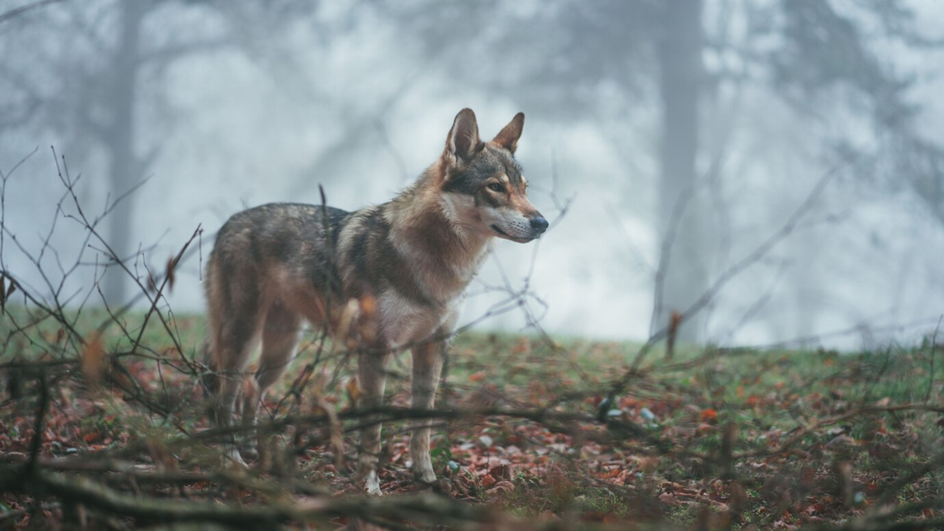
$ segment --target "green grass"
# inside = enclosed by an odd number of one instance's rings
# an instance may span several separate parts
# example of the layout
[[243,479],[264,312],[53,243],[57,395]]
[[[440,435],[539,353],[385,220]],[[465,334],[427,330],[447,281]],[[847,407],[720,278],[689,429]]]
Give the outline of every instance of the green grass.
[[[592,422],[563,426],[546,426],[510,417],[474,418],[437,427],[433,441],[436,470],[451,480],[453,496],[474,503],[495,504],[518,516],[532,518],[560,517],[587,522],[669,522],[697,527],[726,521],[732,528],[794,526],[807,521],[842,521],[859,515],[894,481],[925,465],[938,452],[938,414],[916,408],[842,418],[856,408],[942,403],[940,390],[944,360],[936,360],[932,374],[932,349],[928,346],[840,354],[832,351],[681,348],[671,361],[656,347],[610,407],[609,418],[641,427],[649,436],[666,442],[671,451],[662,454],[646,439]],[[103,386],[88,385],[79,363],[48,368],[56,408],[48,423],[55,436],[45,441],[44,452],[53,457],[116,452],[139,440],[162,441],[179,437],[179,429],[199,430],[208,426],[198,379],[188,372],[183,358],[199,361],[206,328],[202,316],[179,315],[172,321],[173,339],[156,318],[146,326],[137,353],[129,350],[139,332],[142,314],[132,313],[107,328],[102,343],[106,353],[120,353]],[[448,377],[439,402],[447,407],[472,408],[485,404],[510,410],[544,408],[595,415],[613,381],[623,378],[642,345],[637,343],[597,342],[571,338],[545,342],[540,337],[472,332],[457,336],[451,348]],[[62,326],[48,319],[23,329],[24,324],[37,320],[22,308],[9,308],[10,314],[0,325],[0,365],[27,360],[81,360],[89,355],[81,345],[58,332]],[[322,351],[325,359],[299,397],[274,410],[304,364],[311,363],[316,346],[308,346],[267,400],[268,416],[311,412],[316,395],[340,411],[352,406],[344,383],[353,375],[350,363],[335,375],[336,357],[329,343]],[[36,375],[5,369],[7,378],[0,380],[0,455],[22,452],[22,442],[29,437],[38,393]],[[351,490],[355,436],[346,434],[344,463],[338,468],[324,456],[333,449],[316,438],[312,444],[265,465],[341,492]],[[382,481],[388,493],[414,489],[407,466],[408,434],[404,423],[385,424],[387,455]],[[936,471],[906,484],[893,498],[905,504],[941,494],[942,474]],[[408,355],[391,364],[387,393],[389,404],[409,405]],[[213,446],[173,453],[181,469],[206,468]],[[103,311],[87,311],[73,325],[79,336],[90,339],[109,317]],[[849,463],[858,505],[843,503],[838,463]],[[148,410],[130,396],[130,378],[164,413]],[[292,430],[272,439],[273,448],[291,449]],[[792,448],[778,450],[798,432],[809,429]],[[760,453],[726,462],[728,447],[735,454]],[[9,507],[18,500],[0,498]]]

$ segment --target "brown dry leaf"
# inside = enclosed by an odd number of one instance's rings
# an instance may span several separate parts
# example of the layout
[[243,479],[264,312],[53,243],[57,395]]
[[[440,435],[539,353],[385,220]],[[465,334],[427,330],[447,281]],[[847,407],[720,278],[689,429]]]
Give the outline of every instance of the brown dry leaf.
[[716,410],[708,408],[710,409],[705,409],[701,411],[700,416],[701,421],[707,423],[712,423],[717,421],[718,414]]
[[469,381],[472,382],[477,382],[481,381],[485,379],[486,375],[485,371],[479,371],[469,376]]
[[104,351],[100,333],[94,333],[91,337],[87,338],[84,349],[82,353],[82,371],[86,379],[90,385],[97,385],[101,377],[104,354]]
[[360,314],[360,304],[357,299],[351,298],[344,306],[337,326],[336,337],[348,338],[354,340],[357,338],[349,337],[351,326]]
[[359,387],[359,381],[355,378],[350,378],[346,384],[345,388],[352,402],[356,404],[358,400],[362,393]]
[[166,277],[168,284],[168,288],[171,293],[173,290],[175,279],[175,270],[177,262],[174,256],[170,256],[168,260],[166,266]]
[[362,312],[365,317],[369,319],[373,317],[376,312],[377,308],[377,300],[372,296],[368,295],[360,298],[360,307]]

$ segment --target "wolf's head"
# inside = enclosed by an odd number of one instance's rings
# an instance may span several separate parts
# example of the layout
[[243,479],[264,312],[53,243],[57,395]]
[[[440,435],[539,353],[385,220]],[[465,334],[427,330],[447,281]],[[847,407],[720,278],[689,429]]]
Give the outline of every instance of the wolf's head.
[[441,160],[441,190],[446,213],[452,222],[474,232],[524,243],[539,237],[548,227],[548,222],[529,201],[526,194],[527,184],[520,166],[514,158],[514,153],[524,125],[524,113],[518,113],[490,143],[480,141],[475,114],[469,109],[463,109],[456,117],[449,133]]

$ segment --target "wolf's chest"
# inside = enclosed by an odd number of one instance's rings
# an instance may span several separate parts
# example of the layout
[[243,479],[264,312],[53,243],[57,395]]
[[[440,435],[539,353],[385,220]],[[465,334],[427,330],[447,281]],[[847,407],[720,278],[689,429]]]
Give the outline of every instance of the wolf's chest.
[[378,331],[388,347],[395,348],[407,348],[417,342],[428,339],[435,334],[440,328],[457,310],[462,298],[462,293],[444,305],[430,305],[419,303],[392,290],[381,294],[378,300]]
[[467,287],[477,273],[485,253],[470,260],[448,262],[439,260],[415,260],[416,267],[413,271],[417,285],[421,286],[427,303],[421,303],[404,296],[402,293],[390,292],[381,297],[380,304],[383,321],[382,329],[389,346],[396,347],[408,345],[428,338],[437,332],[444,323],[457,313],[464,298]]

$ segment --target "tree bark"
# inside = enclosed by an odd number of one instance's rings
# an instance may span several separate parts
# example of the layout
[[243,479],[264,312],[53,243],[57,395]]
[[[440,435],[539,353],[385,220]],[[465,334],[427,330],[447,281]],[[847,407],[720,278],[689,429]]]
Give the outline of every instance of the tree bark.
[[[699,148],[699,100],[703,78],[702,49],[703,45],[702,0],[666,0],[663,5],[662,34],[658,44],[659,79],[662,104],[662,137],[661,141],[658,226],[662,240],[671,236],[671,227],[677,223],[671,254],[663,273],[662,300],[654,320],[656,330],[669,325],[671,312],[684,312],[707,288],[707,251],[704,239],[703,213],[695,195],[688,200],[680,218],[673,219],[679,201],[687,197],[695,182],[697,156]],[[680,325],[678,339],[690,342],[700,339],[704,318],[697,316]]]
[[[117,199],[140,179],[138,161],[135,154],[135,103],[137,90],[136,81],[139,63],[140,29],[144,13],[143,1],[119,1],[120,17],[120,35],[115,57],[111,90],[114,103],[108,146],[110,157],[109,180],[111,201]],[[108,216],[109,244],[119,260],[127,259],[132,253],[133,205],[134,193],[120,200]],[[103,293],[108,304],[125,304],[126,300],[126,289],[128,280],[125,273],[118,267],[112,266],[104,278]]]

